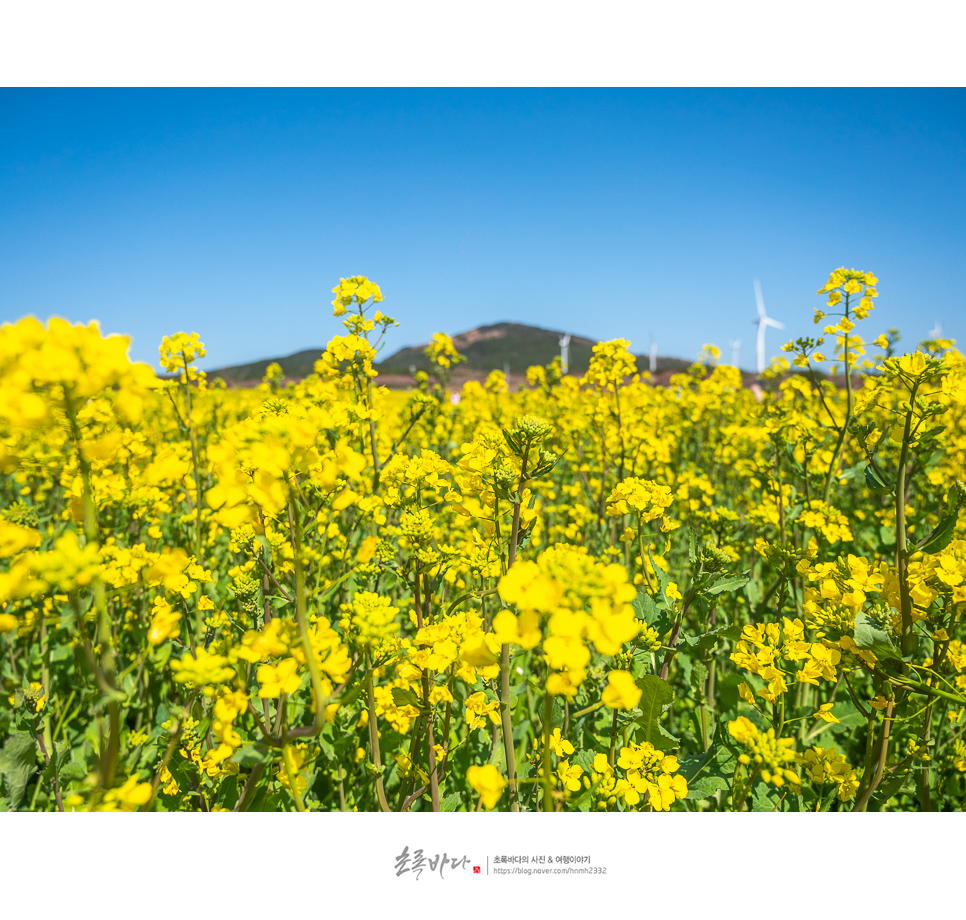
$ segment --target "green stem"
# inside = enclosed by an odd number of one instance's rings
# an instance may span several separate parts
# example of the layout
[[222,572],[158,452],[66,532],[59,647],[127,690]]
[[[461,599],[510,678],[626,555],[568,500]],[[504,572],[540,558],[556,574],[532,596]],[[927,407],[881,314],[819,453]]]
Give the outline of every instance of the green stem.
[[385,813],[390,811],[385,793],[382,776],[382,767],[376,716],[374,697],[373,670],[371,666],[370,652],[368,647],[364,651],[366,676],[366,693],[371,753],[376,773],[376,787],[378,800],[381,808]]
[[512,718],[510,708],[511,704],[510,687],[510,657],[508,644],[502,644],[501,649],[501,724],[509,788],[509,800],[511,812],[519,812],[516,760],[513,738]]
[[552,790],[551,755],[550,744],[552,732],[551,728],[552,724],[553,698],[549,692],[545,692],[544,701],[542,769],[543,800],[543,811],[550,812],[554,811],[554,804]]
[[[823,500],[827,505],[830,497],[831,485],[840,464],[846,441],[849,426],[852,420],[853,414],[852,372],[849,360],[849,334],[845,332],[844,356],[846,383],[847,406],[846,417],[840,430],[823,491]],[[849,306],[850,294],[846,293],[845,297],[844,318],[849,319]]]
[[294,761],[290,746],[286,744],[282,749],[282,756],[284,766],[289,783],[289,787],[293,795],[297,811],[303,814],[306,810],[297,782],[298,774]]
[[608,762],[612,769],[615,765],[616,738],[618,719],[618,711],[616,708],[613,713],[610,735],[610,740],[608,756]]
[[[516,755],[513,739],[510,678],[510,652],[508,644],[502,644],[501,649],[501,723],[509,789],[510,812],[519,812],[519,797]],[[511,567],[515,561],[519,529],[522,495],[526,481],[527,451],[522,457],[521,472],[514,507],[507,561],[507,570]]]
[[892,723],[892,717],[894,706],[894,700],[890,700],[885,712],[884,724],[878,747],[878,756],[876,760],[875,772],[865,789],[857,800],[853,808],[853,812],[861,812],[865,811],[869,800],[881,782],[887,756]]
[[[192,414],[190,394],[190,383],[188,379],[188,359],[183,351],[182,356],[185,369],[185,381],[184,385],[187,416],[187,423],[192,453],[193,470],[196,489],[196,557],[199,565],[202,565],[202,527],[201,520],[202,498],[202,490],[199,472],[195,434],[193,428]],[[203,621],[203,612],[199,611],[198,616],[199,625],[195,626],[200,635],[200,625]]]
[[288,733],[288,737],[315,736],[320,733],[324,725],[328,697],[323,693],[321,676],[312,646],[307,617],[304,573],[302,559],[302,529],[298,511],[290,497],[288,508],[288,514],[293,543],[296,584],[296,614],[302,649],[307,662],[315,707],[315,717],[312,726],[296,729]]
[[374,472],[374,484],[378,486],[381,469],[377,449],[377,438],[375,421],[372,416],[373,408],[372,385],[371,378],[367,377],[366,390],[369,428],[371,452],[372,456]]
[[919,384],[918,380],[912,387],[909,401],[910,405],[905,421],[903,439],[898,466],[895,495],[896,535],[896,564],[898,572],[900,591],[900,610],[902,622],[901,647],[902,655],[907,657],[913,650],[916,642],[913,628],[911,596],[908,581],[908,561],[906,515],[905,509],[906,499],[906,476],[909,453],[911,429],[914,411],[913,406]]

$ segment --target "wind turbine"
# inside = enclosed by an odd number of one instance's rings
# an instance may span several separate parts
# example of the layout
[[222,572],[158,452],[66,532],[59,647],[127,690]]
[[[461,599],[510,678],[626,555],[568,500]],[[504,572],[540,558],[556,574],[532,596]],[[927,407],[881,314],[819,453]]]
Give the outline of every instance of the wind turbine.
[[930,340],[935,340],[941,338],[943,334],[943,329],[941,323],[937,321],[935,328],[930,331],[928,335]]
[[735,368],[739,368],[739,352],[741,344],[741,340],[735,340],[731,342],[731,350],[732,364]]
[[758,326],[757,339],[757,368],[759,375],[765,371],[765,329],[769,326],[778,329],[784,329],[784,324],[767,316],[766,313],[759,280],[754,278],[754,285],[757,305],[758,317],[753,320]]
[[650,347],[649,360],[649,370],[652,375],[656,373],[658,350],[657,342],[652,342]]
[[572,335],[568,333],[563,335],[559,339],[559,343],[561,351],[561,374],[566,375],[569,371],[569,348]]

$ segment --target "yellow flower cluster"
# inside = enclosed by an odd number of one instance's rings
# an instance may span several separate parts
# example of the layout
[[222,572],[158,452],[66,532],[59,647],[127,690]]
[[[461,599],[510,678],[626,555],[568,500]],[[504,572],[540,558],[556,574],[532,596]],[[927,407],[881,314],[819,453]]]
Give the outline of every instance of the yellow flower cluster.
[[346,279],[341,279],[339,285],[331,290],[336,296],[332,302],[335,316],[344,315],[353,302],[361,306],[371,299],[373,303],[380,303],[384,298],[379,286],[364,276],[356,276]]
[[442,368],[448,368],[455,364],[465,360],[455,347],[451,338],[443,333],[436,333],[425,350],[426,354],[432,362]]
[[619,484],[610,494],[608,498],[607,513],[610,517],[630,514],[632,509],[641,523],[646,523],[661,517],[674,500],[669,486],[634,477],[630,477]]
[[774,727],[762,732],[746,717],[740,715],[736,720],[730,721],[728,727],[729,734],[747,750],[738,757],[739,762],[750,767],[767,783],[777,787],[782,787],[787,783],[794,789],[801,785],[801,779],[797,773],[784,764],[796,762],[796,756],[793,750],[794,739],[777,737]]
[[621,748],[616,764],[623,772],[623,777],[616,780],[613,789],[615,795],[621,797],[631,807],[646,805],[657,811],[669,811],[676,800],[685,798],[688,793],[687,781],[678,773],[679,765],[678,758],[656,749],[649,741]]
[[603,565],[576,547],[560,545],[542,552],[536,561],[517,562],[499,582],[501,599],[519,609],[519,616],[505,608],[493,620],[493,631],[497,642],[530,649],[542,642],[544,657],[552,672],[547,679],[547,692],[573,698],[584,679],[591,655],[590,644],[602,655],[612,656],[638,635],[641,627],[630,604],[637,592],[628,581],[626,570],[619,564]]

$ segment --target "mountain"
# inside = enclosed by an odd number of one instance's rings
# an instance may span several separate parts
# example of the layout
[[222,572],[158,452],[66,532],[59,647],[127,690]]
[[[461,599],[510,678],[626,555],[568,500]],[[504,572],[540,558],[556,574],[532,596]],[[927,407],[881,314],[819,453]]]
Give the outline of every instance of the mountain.
[[[467,360],[454,368],[456,377],[483,377],[491,371],[509,369],[511,376],[522,378],[529,366],[548,365],[560,352],[560,332],[517,323],[502,322],[476,328],[452,337],[455,347]],[[275,361],[280,365],[286,378],[302,378],[312,373],[314,363],[320,356],[323,348],[301,351],[283,358],[274,358],[208,371],[209,380],[219,377],[232,384],[252,383],[261,380],[268,365]],[[392,385],[404,385],[414,369],[427,370],[430,366],[429,358],[424,354],[425,344],[402,348],[375,365],[380,374],[395,379],[383,381]],[[573,375],[581,375],[587,371],[595,340],[573,335],[570,342],[569,369]],[[679,372],[690,366],[690,362],[681,359],[658,357],[657,373]],[[648,356],[637,356],[638,370],[648,369]]]
[[319,359],[324,348],[320,348],[304,350],[282,358],[269,358],[246,364],[226,367],[208,371],[207,375],[210,380],[220,377],[230,384],[241,384],[261,381],[268,366],[274,362],[280,365],[286,378],[300,379],[314,373],[314,362]]
[[[467,359],[456,367],[463,372],[488,373],[495,369],[504,370],[508,364],[511,374],[523,374],[531,365],[547,365],[560,353],[559,339],[563,333],[517,323],[503,322],[480,327],[452,337],[454,346]],[[424,354],[425,345],[402,348],[376,365],[380,372],[390,374],[409,374],[414,366],[416,370],[427,370],[430,366],[429,358]],[[570,372],[581,375],[586,371],[595,341],[584,337],[572,336],[570,344]]]

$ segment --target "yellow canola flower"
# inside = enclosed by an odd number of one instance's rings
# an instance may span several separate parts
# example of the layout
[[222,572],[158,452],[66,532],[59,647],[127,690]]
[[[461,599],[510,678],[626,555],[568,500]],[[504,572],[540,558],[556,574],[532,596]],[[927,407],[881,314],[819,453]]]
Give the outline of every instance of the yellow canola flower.
[[477,792],[484,807],[488,809],[494,808],[500,799],[507,784],[507,781],[494,764],[487,764],[483,766],[473,765],[467,768],[466,777],[469,784]]
[[831,711],[832,705],[834,704],[829,703],[821,705],[817,712],[813,714],[813,718],[818,718],[828,723],[833,724],[841,722]]
[[171,336],[164,336],[159,349],[161,366],[168,372],[182,371],[198,357],[204,357],[206,353],[204,343],[200,342],[198,333],[194,332],[190,334],[179,332]]
[[740,716],[736,719],[728,722],[728,730],[730,735],[742,745],[749,745],[758,734],[758,728],[746,717]]
[[285,658],[276,666],[269,664],[260,665],[257,672],[257,677],[260,687],[258,694],[259,698],[278,698],[282,693],[289,694],[294,693],[301,684],[301,678],[298,673],[298,662],[293,658]]
[[234,679],[235,671],[229,666],[229,660],[226,656],[198,647],[194,655],[186,653],[181,660],[171,660],[170,665],[176,682],[183,683],[190,687],[199,687],[204,688],[206,695],[210,695],[210,688],[214,685],[223,684]]
[[399,612],[390,599],[371,592],[356,593],[349,606],[351,622],[358,644],[365,646],[373,646],[393,636],[396,629],[396,619]]
[[340,284],[331,290],[336,296],[332,302],[335,316],[345,315],[347,308],[355,302],[360,307],[372,298],[373,303],[380,303],[384,298],[379,286],[364,276],[352,276],[354,277],[340,279]]
[[575,751],[573,744],[566,739],[562,738],[561,728],[557,728],[553,730],[550,738],[549,745],[551,752],[558,757],[572,755]]
[[35,575],[46,584],[49,590],[55,589],[64,592],[69,592],[89,585],[102,574],[102,558],[96,543],[90,542],[81,547],[77,534],[70,531],[55,540],[52,551],[39,553],[31,558],[30,565]]
[[630,344],[629,340],[617,339],[611,341],[598,343],[593,346],[592,355],[584,381],[604,389],[612,391],[626,378],[636,373],[636,359],[629,351]]
[[607,516],[618,516],[629,514],[633,509],[641,523],[646,523],[662,517],[674,500],[670,487],[635,477],[629,477],[619,484],[609,495],[607,501]]
[[46,327],[34,318],[28,317],[13,325],[0,325],[0,419],[17,426],[36,427],[54,421],[53,409],[75,414],[86,401],[103,393],[111,392],[110,402],[113,412],[125,423],[135,423],[141,418],[145,397],[159,384],[154,372],[146,364],[133,364],[127,356],[131,338],[114,335],[103,337],[97,324],[73,325],[60,318],[51,318]]
[[485,727],[489,721],[494,725],[500,724],[499,700],[487,701],[484,691],[480,691],[469,696],[465,703],[467,726],[469,730]]
[[[515,645],[527,650],[535,647],[541,641],[542,635],[539,615],[532,611],[524,611],[518,617],[507,609],[503,609],[493,618],[493,635],[498,643]],[[483,660],[481,656],[478,660]]]
[[[152,784],[148,782],[139,782],[136,775],[128,778],[122,786],[106,791],[93,810],[100,812],[132,812],[150,801],[152,794]],[[75,801],[69,804],[65,799],[65,806],[70,808],[70,804],[77,805],[84,800],[78,795]]]
[[457,350],[451,338],[443,333],[436,333],[425,350],[425,354],[429,357],[432,362],[442,368],[448,368],[466,359]]
[[571,765],[568,759],[564,759],[557,765],[556,774],[558,779],[562,787],[568,792],[578,792],[582,787],[580,778],[583,773],[583,768],[576,764]]
[[659,811],[668,811],[676,800],[686,798],[688,791],[687,782],[681,775],[675,775],[680,767],[677,758],[654,748],[652,744],[646,742],[621,748],[616,764],[624,773],[624,778],[616,784],[615,790],[630,807],[643,803]]
[[169,639],[176,638],[180,635],[180,627],[181,613],[175,610],[162,598],[156,598],[154,605],[154,610],[147,637],[149,645],[156,646]]
[[0,519],[0,557],[7,557],[15,555],[23,550],[38,547],[41,541],[39,532],[6,520]]
[[628,671],[611,671],[608,675],[608,685],[605,689],[602,698],[604,705],[610,708],[626,710],[635,708],[640,701],[643,691],[637,686],[633,676]]
[[563,590],[561,585],[543,573],[536,562],[522,561],[515,564],[499,583],[499,594],[506,603],[515,605],[523,612],[535,611],[548,612],[554,610],[563,600]]

